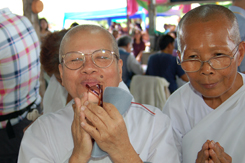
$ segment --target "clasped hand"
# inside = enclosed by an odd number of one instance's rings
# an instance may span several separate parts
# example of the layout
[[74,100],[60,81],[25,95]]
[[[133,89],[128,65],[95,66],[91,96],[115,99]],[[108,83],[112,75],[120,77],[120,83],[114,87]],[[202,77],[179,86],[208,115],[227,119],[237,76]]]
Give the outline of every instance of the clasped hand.
[[225,154],[224,149],[217,141],[216,143],[212,140],[213,141],[208,140],[203,144],[202,148],[199,152],[197,158],[196,163],[230,163],[232,162],[232,158],[226,153]]
[[122,116],[115,107],[115,106],[109,103],[104,103],[102,108],[97,104],[91,103],[87,101],[87,94],[85,93],[81,99],[78,98],[74,98],[75,104],[73,104],[74,115],[74,119],[72,125],[72,132],[74,144],[74,147],[72,155],[69,162],[78,161],[83,162],[87,162],[91,156],[93,145],[92,139],[94,139],[100,148],[108,153],[112,158],[127,150],[128,146],[131,146],[128,135],[125,123]]

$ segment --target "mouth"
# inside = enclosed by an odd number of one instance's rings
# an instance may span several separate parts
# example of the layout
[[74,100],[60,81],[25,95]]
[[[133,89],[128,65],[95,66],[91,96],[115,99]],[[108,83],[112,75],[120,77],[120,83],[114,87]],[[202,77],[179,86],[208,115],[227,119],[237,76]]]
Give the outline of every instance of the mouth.
[[88,97],[89,101],[93,102],[98,103],[99,106],[103,107],[103,86],[99,84],[96,85],[91,87],[87,84],[86,83],[86,87],[88,88]]
[[95,79],[85,79],[87,80],[83,80],[81,83],[84,87],[88,87],[86,85],[90,86],[90,87],[94,86],[101,83],[99,82],[101,81],[99,81]]
[[218,84],[216,83],[210,83],[208,84],[202,84],[203,87],[207,89],[211,89],[216,87],[215,86]]

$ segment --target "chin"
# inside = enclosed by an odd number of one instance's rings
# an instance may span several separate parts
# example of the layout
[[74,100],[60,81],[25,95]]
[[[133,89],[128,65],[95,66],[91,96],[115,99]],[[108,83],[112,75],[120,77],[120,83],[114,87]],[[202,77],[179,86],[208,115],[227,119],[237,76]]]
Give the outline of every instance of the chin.
[[203,97],[208,98],[217,98],[225,94],[227,91],[223,91],[223,92],[212,90],[214,91],[205,91],[208,93],[201,93]]

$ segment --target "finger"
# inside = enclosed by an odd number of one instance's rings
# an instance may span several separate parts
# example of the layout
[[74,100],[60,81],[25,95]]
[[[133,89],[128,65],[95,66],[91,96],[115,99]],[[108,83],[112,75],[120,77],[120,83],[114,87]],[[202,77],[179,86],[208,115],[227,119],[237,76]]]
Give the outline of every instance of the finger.
[[208,163],[209,157],[208,146],[209,140],[207,140],[203,145],[201,150],[199,151],[197,156],[196,163],[204,163],[202,162]]
[[96,127],[90,125],[85,118],[85,115],[81,115],[81,126],[83,130],[91,136],[91,137],[95,139],[97,136],[98,138],[98,134],[99,134],[97,129],[96,128]]
[[109,103],[103,103],[103,107],[104,109],[111,118],[112,119],[117,120],[121,118],[122,117],[119,111],[118,110],[113,104]]
[[[90,115],[90,118],[94,118],[94,120],[92,119],[90,119],[93,124],[99,127],[101,125],[105,125],[106,127],[108,123],[109,124],[113,122],[113,120],[108,113],[107,110],[111,110],[109,109],[108,108],[108,103],[104,103],[103,106],[103,108],[99,106],[96,104],[92,103],[88,103],[87,108],[91,111],[91,114],[89,114],[90,112],[86,112],[86,117]],[[111,104],[109,107],[111,107],[111,109],[115,111],[116,110],[118,110],[114,107],[115,106]],[[99,122],[97,118],[101,119],[100,120]],[[113,107],[115,108],[112,108]]]
[[74,114],[74,120],[77,126],[80,122],[79,119],[80,113],[80,109],[78,108],[81,108],[81,100],[78,98],[74,98],[74,102],[76,102],[71,106],[73,106]]
[[218,141],[217,143],[216,143],[221,150],[224,151],[224,149],[219,143]]
[[208,150],[209,148],[209,146],[210,140],[208,140],[203,144],[202,149],[203,150]]
[[80,96],[81,103],[83,106],[85,102],[88,101],[88,94],[89,93],[85,92]]
[[213,149],[215,145],[215,141],[213,140],[212,140],[207,144],[209,145],[209,149]]
[[215,142],[215,148],[218,148],[215,150],[219,152],[217,152],[220,160],[220,162],[224,163],[228,163],[232,162],[232,157],[225,152],[223,147],[217,142],[216,144]]
[[217,155],[213,149],[211,149],[209,150],[209,154],[211,158],[211,160],[215,163],[220,163],[220,161]]
[[[84,109],[85,109],[84,112],[86,117],[88,121],[92,123],[92,126],[96,127],[99,131],[100,131],[106,128],[106,124],[104,124],[109,121],[111,120],[106,120],[104,119],[109,118],[110,118],[104,109],[96,104],[92,103],[88,102],[90,103],[86,103],[86,105]],[[105,120],[103,121],[103,119]],[[104,121],[107,121],[105,122]]]

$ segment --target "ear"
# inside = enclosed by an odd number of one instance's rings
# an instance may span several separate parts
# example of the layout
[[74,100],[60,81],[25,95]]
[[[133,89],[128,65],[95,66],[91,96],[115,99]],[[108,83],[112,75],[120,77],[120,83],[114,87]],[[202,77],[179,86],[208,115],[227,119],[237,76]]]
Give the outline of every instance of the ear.
[[59,64],[58,66],[60,74],[61,81],[61,85],[64,86],[63,81],[63,69],[62,64]]
[[239,53],[238,60],[237,58],[238,64],[239,67],[244,57],[245,49],[245,42],[243,41],[239,44],[239,48],[238,46],[239,50],[238,48]]
[[119,59],[118,62],[118,67],[120,78],[120,83],[122,80],[122,69],[123,63],[122,59]]

